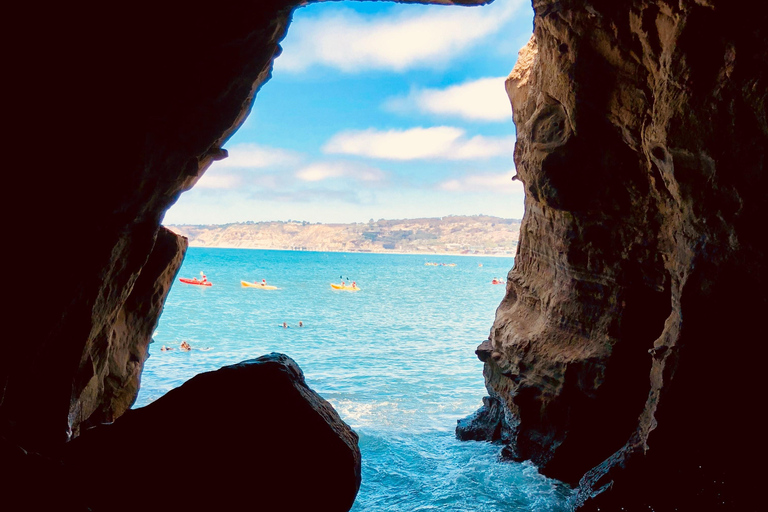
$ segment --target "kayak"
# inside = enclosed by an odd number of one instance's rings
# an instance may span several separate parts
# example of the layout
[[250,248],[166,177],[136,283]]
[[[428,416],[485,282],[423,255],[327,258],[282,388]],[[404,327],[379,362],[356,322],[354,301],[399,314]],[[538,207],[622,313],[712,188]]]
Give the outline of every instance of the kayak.
[[333,289],[338,290],[351,291],[353,292],[358,291],[361,289],[359,287],[345,286],[338,284],[331,283],[330,285]]
[[199,280],[196,278],[179,278],[179,281],[183,283],[195,285],[206,286],[212,286],[212,283],[209,281],[203,281]]
[[278,289],[278,287],[270,285],[263,285],[260,283],[249,282],[241,280],[241,284],[243,287],[247,287],[268,290],[274,290]]
[[504,281],[500,280],[498,280],[494,279],[493,281],[492,279],[492,284],[496,285],[497,284],[504,284]]

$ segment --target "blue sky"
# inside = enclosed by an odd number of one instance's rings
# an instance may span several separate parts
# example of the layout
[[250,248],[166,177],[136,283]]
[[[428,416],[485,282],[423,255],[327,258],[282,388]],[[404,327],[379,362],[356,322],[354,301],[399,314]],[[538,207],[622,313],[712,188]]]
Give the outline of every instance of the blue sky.
[[520,219],[523,213],[523,191],[519,181],[513,182],[514,125],[503,82],[517,59],[517,52],[530,38],[533,16],[529,0],[498,0],[485,7],[404,5],[385,2],[323,2],[298,9],[282,45],[284,53],[275,61],[272,78],[259,91],[250,116],[225,145],[230,158],[214,163],[197,183],[166,214],[164,224],[215,224],[250,221],[301,220],[312,222],[366,222],[371,218],[393,219],[481,214]]

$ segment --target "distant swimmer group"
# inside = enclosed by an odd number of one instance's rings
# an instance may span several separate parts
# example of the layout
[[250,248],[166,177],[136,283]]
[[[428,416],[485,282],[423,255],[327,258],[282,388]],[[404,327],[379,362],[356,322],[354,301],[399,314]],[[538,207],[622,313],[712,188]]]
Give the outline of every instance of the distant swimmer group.
[[[291,326],[286,323],[288,322],[283,322],[282,325],[283,328],[290,328]],[[299,321],[298,323],[298,327],[304,327],[304,325],[302,321]]]
[[[182,341],[179,347],[179,351],[189,351],[193,350],[193,348],[186,340],[182,340]],[[161,351],[165,352],[174,350],[174,347],[163,345],[162,344]],[[196,350],[207,351],[212,349],[209,346],[204,348],[195,349]]]

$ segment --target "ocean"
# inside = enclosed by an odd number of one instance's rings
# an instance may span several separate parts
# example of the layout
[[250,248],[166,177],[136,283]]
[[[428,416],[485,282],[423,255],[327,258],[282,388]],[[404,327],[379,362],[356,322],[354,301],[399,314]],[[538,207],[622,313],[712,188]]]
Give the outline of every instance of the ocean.
[[[565,512],[570,489],[562,483],[541,476],[531,464],[499,461],[499,446],[483,442],[460,442],[453,437],[457,421],[478,409],[485,394],[482,367],[473,350],[488,336],[496,309],[504,294],[504,285],[491,285],[493,278],[504,278],[514,262],[512,258],[469,256],[338,253],[205,248],[189,248],[178,277],[198,277],[202,270],[214,286],[204,287],[174,282],[158,325],[142,377],[140,392],[134,407],[146,405],[197,374],[272,352],[286,353],[301,366],[309,386],[330,402],[359,436],[362,455],[362,484],[352,511],[505,511]],[[359,292],[334,291],[330,285],[343,279],[357,281]],[[277,291],[243,288],[239,281],[262,281],[278,287]],[[177,350],[182,340],[189,342],[193,351]],[[163,345],[176,348],[172,351],[161,351]]]

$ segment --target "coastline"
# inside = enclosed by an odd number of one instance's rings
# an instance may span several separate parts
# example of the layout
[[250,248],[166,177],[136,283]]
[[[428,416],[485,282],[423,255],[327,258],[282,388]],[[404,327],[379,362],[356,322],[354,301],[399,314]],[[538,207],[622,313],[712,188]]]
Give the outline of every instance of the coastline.
[[315,252],[321,253],[326,252],[352,254],[379,254],[402,255],[446,256],[460,256],[479,257],[502,258],[514,258],[515,254],[483,253],[474,253],[446,252],[434,252],[414,251],[406,252],[391,250],[363,251],[322,250],[298,250],[287,248],[261,247],[227,245],[225,244],[213,246],[196,244],[189,244],[190,248],[231,249],[262,250],[267,251]]

